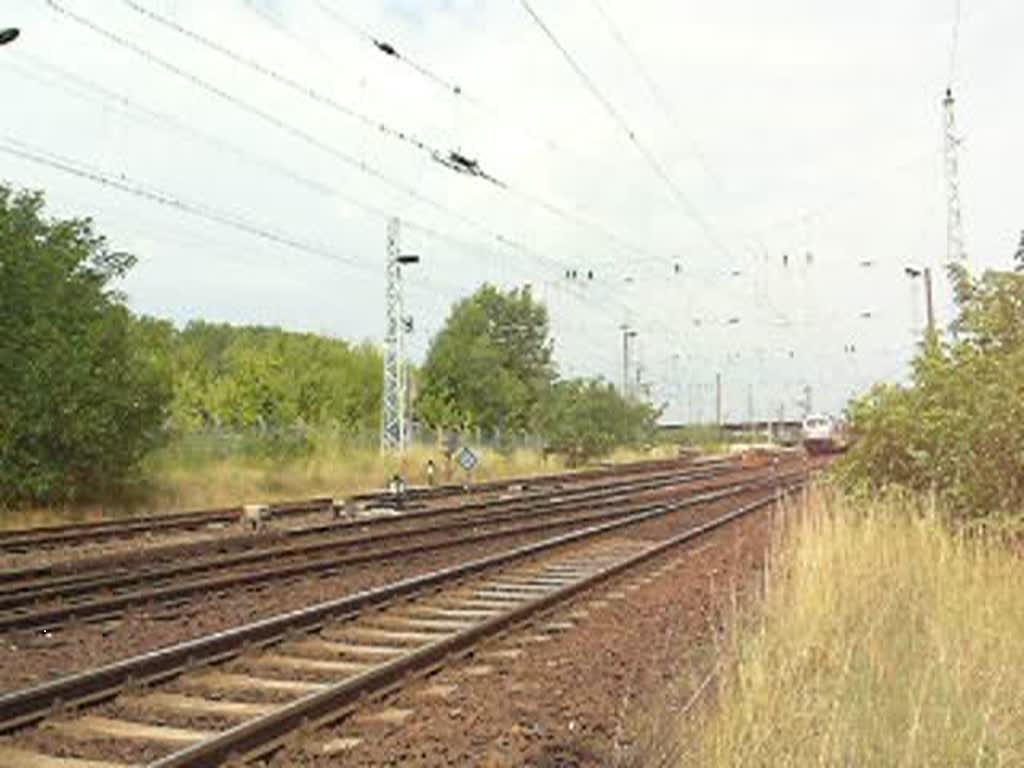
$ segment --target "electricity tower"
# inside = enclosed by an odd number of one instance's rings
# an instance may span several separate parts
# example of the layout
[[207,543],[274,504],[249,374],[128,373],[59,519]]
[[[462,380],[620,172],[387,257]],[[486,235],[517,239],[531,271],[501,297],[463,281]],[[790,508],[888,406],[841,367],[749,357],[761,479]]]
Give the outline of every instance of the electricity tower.
[[955,103],[951,86],[946,91],[943,102],[945,131],[944,149],[945,153],[945,172],[947,188],[947,263],[963,263],[966,259],[964,230],[963,226],[960,196],[959,163],[959,148],[961,141],[956,132]]
[[406,359],[405,338],[411,323],[405,316],[402,286],[402,266],[419,263],[419,256],[400,253],[399,243],[400,227],[398,219],[390,219],[387,226],[386,272],[386,313],[382,413],[381,452],[405,452],[408,435],[407,417],[408,401],[408,381]]

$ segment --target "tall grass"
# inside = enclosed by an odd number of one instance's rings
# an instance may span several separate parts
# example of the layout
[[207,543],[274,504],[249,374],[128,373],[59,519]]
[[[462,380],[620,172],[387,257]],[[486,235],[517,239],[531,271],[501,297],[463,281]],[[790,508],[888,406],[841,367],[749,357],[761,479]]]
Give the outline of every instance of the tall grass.
[[[439,445],[417,445],[402,458],[381,455],[376,439],[354,437],[325,430],[298,430],[269,434],[197,434],[177,437],[145,459],[140,481],[121,496],[104,501],[57,508],[32,508],[0,512],[0,529],[27,527],[184,509],[279,501],[326,496],[336,497],[385,488],[390,477],[399,472],[409,484],[425,484],[427,461],[435,461],[437,482],[472,482],[566,471],[564,457],[544,454],[535,448],[472,446],[481,463],[470,476],[454,463],[447,463]],[[660,446],[649,451],[617,449],[607,460],[617,463],[675,456],[674,447]]]
[[149,464],[145,496],[147,505],[171,508],[234,504],[247,500],[266,501],[321,496],[339,497],[358,492],[384,488],[392,475],[399,472],[410,484],[425,484],[427,460],[435,461],[438,482],[472,480],[476,481],[516,475],[529,475],[561,470],[563,463],[554,456],[546,460],[537,452],[523,449],[502,453],[484,448],[475,450],[481,461],[470,477],[455,464],[448,473],[442,452],[423,446],[412,448],[403,458],[381,455],[379,449],[367,446],[324,442],[298,452],[265,453],[242,451],[200,458],[188,452],[173,448],[152,458]]
[[736,622],[720,646],[716,696],[683,724],[683,743],[693,744],[686,764],[731,766],[1024,766],[1024,562],[1003,544],[990,539],[961,537],[951,532],[928,506],[910,499],[858,502],[817,494],[775,557],[764,600],[756,619]]

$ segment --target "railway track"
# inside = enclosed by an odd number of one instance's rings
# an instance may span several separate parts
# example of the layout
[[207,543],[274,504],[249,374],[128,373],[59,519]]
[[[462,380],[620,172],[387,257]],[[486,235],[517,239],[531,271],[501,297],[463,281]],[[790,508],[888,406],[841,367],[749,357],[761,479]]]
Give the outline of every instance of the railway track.
[[337,538],[322,538],[312,543],[272,547],[231,556],[221,555],[185,563],[117,573],[89,573],[5,585],[0,592],[0,631],[52,629],[75,620],[110,619],[132,608],[185,599],[198,594],[257,585],[316,574],[330,575],[348,567],[376,562],[386,562],[428,552],[582,526],[626,516],[643,507],[649,495],[692,486],[702,489],[757,476],[755,471],[734,467],[718,467],[605,485],[538,499],[511,499],[479,506],[472,517],[466,517],[465,505],[439,523],[440,509],[417,520],[418,528],[379,532],[388,519],[379,519],[372,526],[340,525],[337,530],[359,529],[359,535]]
[[[133,568],[150,565],[159,560],[176,561],[184,557],[195,557],[204,552],[221,557],[232,552],[257,548],[270,544],[351,530],[347,524],[356,520],[363,527],[415,525],[421,520],[431,516],[465,513],[491,508],[504,503],[524,503],[567,492],[572,493],[585,488],[608,488],[616,484],[629,484],[638,476],[654,477],[646,464],[624,466],[614,473],[605,471],[591,479],[581,484],[575,475],[562,476],[562,483],[547,482],[537,487],[513,484],[507,486],[504,494],[482,491],[475,487],[458,497],[434,507],[426,507],[421,504],[407,504],[400,510],[387,506],[376,506],[365,496],[346,501],[349,512],[344,512],[327,499],[295,503],[292,508],[298,515],[303,510],[318,509],[323,513],[334,511],[333,519],[294,527],[268,526],[257,535],[232,528],[231,535],[193,541],[164,544],[147,539],[142,547],[137,546],[118,552],[109,551],[38,564],[0,569],[0,590],[12,588],[14,582],[45,578],[91,570],[109,571],[120,567]],[[84,530],[82,541],[66,541],[64,547],[120,538],[127,540],[140,533],[149,537],[145,527],[157,518],[102,524],[103,531]],[[234,508],[226,519],[222,516],[195,527],[224,527],[241,518],[240,508]],[[709,471],[733,462],[716,460],[701,463],[699,471]],[[56,540],[47,535],[32,553],[56,546]],[[15,533],[35,536],[39,529]],[[677,463],[676,471],[685,471],[686,465]],[[117,525],[129,525],[128,530],[118,530]],[[290,518],[291,514],[287,512],[279,517]]]
[[[57,547],[147,534],[194,530],[237,521],[243,512],[242,506],[233,506],[130,518],[65,524],[24,529],[0,530],[0,552],[23,554],[49,547]],[[673,459],[638,463],[571,474],[555,474],[493,481],[471,485],[446,485],[433,488],[413,488],[398,497],[390,493],[369,493],[352,496],[350,501],[361,507],[417,509],[432,501],[454,498],[477,497],[505,491],[512,488],[546,489],[563,485],[619,478],[666,469],[676,469],[691,464],[688,460]],[[287,518],[318,512],[331,512],[336,501],[330,496],[269,505],[271,518]],[[0,582],[5,577],[0,572]]]
[[[569,473],[565,472],[507,478],[468,485],[460,484],[447,484],[434,487],[418,487],[410,489],[404,496],[405,503],[418,504],[434,500],[462,496],[468,493],[476,494],[502,492],[512,488],[542,488],[563,485],[567,483],[586,482],[624,476],[630,474],[655,472],[661,470],[674,470],[701,463],[688,458],[673,458],[637,462]],[[372,492],[352,496],[351,501],[361,504],[376,506],[390,506],[395,504],[395,497],[390,493]]]
[[[155,516],[82,523],[77,523],[28,529],[13,529],[0,531],[0,552],[23,554],[45,547],[55,547],[157,532],[182,531],[194,530],[218,524],[225,524],[237,521],[242,513],[241,506],[171,513]],[[334,499],[325,497],[270,505],[271,515],[282,518],[331,510]]]
[[120,556],[108,554],[99,557],[0,570],[0,594],[18,589],[17,582],[48,578],[56,579],[92,570],[108,571],[122,564],[133,569],[141,562],[148,565],[161,560],[178,562],[182,557],[193,557],[206,552],[221,557],[237,550],[252,550],[286,541],[297,541],[307,538],[375,529],[400,529],[406,526],[415,529],[427,519],[445,517],[469,519],[474,512],[520,509],[533,505],[557,502],[562,499],[583,498],[580,494],[609,492],[616,488],[639,487],[638,483],[680,477],[680,472],[694,478],[736,467],[735,463],[727,461],[713,461],[692,469],[684,468],[636,478],[634,472],[625,473],[594,483],[583,485],[577,483],[549,484],[539,490],[521,489],[498,497],[480,498],[469,501],[461,500],[427,509],[419,508],[380,514],[380,509],[339,515],[331,521],[297,527],[267,530],[260,536],[247,535],[207,542],[146,546],[144,552],[132,551]]
[[[0,742],[0,766],[58,766],[70,768],[149,764],[155,766],[210,766],[267,752],[299,729],[341,718],[366,698],[443,665],[448,658],[470,652],[480,641],[537,617],[585,590],[775,502],[781,489],[795,487],[805,480],[801,471],[736,484],[679,501],[652,502],[619,519],[602,522],[504,552],[174,646],[0,697],[0,730],[15,732]],[[727,505],[727,511],[656,544],[623,536],[630,528],[702,505]]]
[[[474,522],[474,513],[523,510],[546,504],[555,505],[573,499],[599,498],[616,490],[640,490],[646,485],[672,480],[697,479],[740,468],[727,462],[715,462],[698,469],[661,473],[636,479],[631,477],[589,485],[549,488],[542,491],[512,493],[501,497],[438,506],[430,509],[367,517],[358,514],[353,517],[343,516],[329,522],[271,531],[264,537],[246,536],[238,540],[208,542],[203,545],[158,545],[146,547],[144,554],[146,562],[151,564],[156,560],[178,561],[181,557],[201,553],[204,548],[221,557],[236,548],[250,550],[277,544],[282,541],[298,541],[309,538],[386,529],[416,531],[425,521],[448,517],[451,521]],[[73,560],[36,566],[0,570],[0,594],[18,591],[23,586],[17,582],[30,582],[35,579],[74,580],[75,575],[95,570],[108,572],[120,559],[109,555],[89,560]],[[132,553],[124,560],[133,567],[140,553]]]

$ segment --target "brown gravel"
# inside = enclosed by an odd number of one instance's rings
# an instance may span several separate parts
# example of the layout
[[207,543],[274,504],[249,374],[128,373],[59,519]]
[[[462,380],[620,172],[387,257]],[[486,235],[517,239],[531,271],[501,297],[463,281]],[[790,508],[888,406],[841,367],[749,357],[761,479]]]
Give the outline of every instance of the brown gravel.
[[[452,530],[424,532],[423,528],[446,522],[445,517],[422,520],[396,521],[396,525],[370,529],[356,525],[294,541],[288,541],[272,532],[217,542],[209,542],[209,546],[158,546],[130,555],[131,559],[149,569],[174,569],[186,565],[205,565],[205,570],[173,577],[188,581],[246,573],[263,569],[278,569],[290,565],[306,566],[319,560],[328,563],[348,554],[364,554],[417,544],[424,545],[452,541]],[[578,509],[538,511],[516,509],[474,512],[461,525],[466,534],[478,534],[561,520],[570,522],[582,515]],[[634,493],[630,503],[652,499],[673,498],[679,495],[682,485]],[[88,572],[75,573],[80,577],[113,575],[114,558],[107,558]],[[741,474],[729,478],[685,483],[686,492],[740,480]],[[68,597],[37,598],[32,609],[59,608]],[[265,559],[239,563],[229,563],[232,556],[257,556]],[[133,566],[118,556],[118,566],[128,576]],[[393,536],[389,540],[365,543],[365,536]],[[99,597],[106,596],[108,587],[89,593]],[[169,578],[153,574],[148,583]],[[148,582],[139,582],[131,591],[144,589]],[[512,520],[490,519],[495,513],[498,517],[513,515]],[[595,513],[609,510],[594,508]],[[46,583],[45,579],[31,585]],[[29,581],[18,586],[30,586]]]
[[[772,533],[772,515],[766,511],[734,524],[657,561],[642,574],[631,574],[576,601],[572,609],[559,610],[552,618],[560,620],[577,608],[588,613],[574,627],[541,644],[524,642],[534,630],[517,630],[479,650],[476,658],[453,664],[428,680],[413,684],[388,700],[368,706],[366,714],[391,708],[412,710],[403,723],[371,724],[354,717],[317,733],[275,755],[269,762],[274,766],[586,766],[647,765],[649,728],[673,683],[696,674],[694,649],[705,647],[723,601],[735,590],[757,587]],[[516,660],[486,661],[493,671],[478,678],[470,674],[489,650],[519,648],[526,652]],[[325,744],[343,737],[361,738],[359,746],[326,757],[321,753]],[[428,697],[429,689],[439,685],[457,686],[446,698]],[[645,585],[640,580],[671,561],[676,565]]]
[[[454,663],[428,681],[410,685],[386,703],[371,705],[369,713],[389,707],[412,710],[408,721],[374,724],[356,719],[310,736],[305,744],[280,752],[271,759],[275,766],[310,765],[614,765],[629,755],[636,738],[630,732],[633,713],[653,699],[668,680],[684,672],[683,642],[699,642],[713,620],[714,586],[745,581],[759,568],[768,532],[768,513],[761,513],[688,547],[690,553],[662,559],[575,602],[589,613],[576,627],[538,645],[524,640],[537,629],[518,630],[481,648],[474,659]],[[167,752],[165,748],[100,739],[66,741],[47,729],[29,729],[2,742],[83,758],[147,762]],[[762,490],[629,528],[608,538],[655,542],[763,495]],[[165,714],[152,721],[179,727],[221,729],[231,723],[220,718]],[[314,755],[327,740],[353,734],[364,740],[355,749],[327,757]],[[92,710],[91,715],[138,718],[140,711],[121,698]],[[629,587],[671,560],[679,565],[633,592]],[[486,661],[487,652],[512,648],[525,652],[516,660]],[[424,699],[425,688],[440,684],[457,686],[445,699]],[[219,614],[212,605],[202,606],[193,620]],[[486,663],[492,670],[481,678],[471,675],[472,668]],[[571,611],[562,607],[550,619],[563,620]],[[266,604],[266,591],[253,601]],[[245,666],[244,658],[226,666]],[[397,578],[392,570],[381,581]],[[610,599],[605,606],[592,597]],[[84,640],[83,650],[97,643]]]
[[[168,749],[142,743],[130,743],[102,738],[65,740],[59,733],[48,729],[29,729],[3,741],[23,748],[34,749],[51,754],[68,754],[87,759],[116,759],[135,763],[148,762],[166,753]],[[695,523],[715,517],[759,496],[764,492],[705,506],[691,514],[683,514],[611,534],[598,542],[588,542],[546,557],[556,561],[565,559],[569,552],[592,552],[612,547],[621,550],[623,546],[633,549],[690,527]],[[150,722],[171,726],[203,730],[225,728],[233,723],[221,718],[183,713],[169,714],[162,712],[146,714],[137,704],[122,698],[89,710],[90,715],[138,720],[140,716]],[[298,674],[289,670],[287,678],[327,682],[333,676],[321,673]],[[224,666],[227,672],[247,672],[248,657],[244,656]],[[546,663],[540,674],[548,680],[562,679],[562,671]],[[605,654],[587,657],[613,669],[618,666],[618,661]],[[495,668],[496,676],[515,675],[517,687],[521,681],[516,667]],[[523,688],[514,688],[532,700],[540,692],[526,681]],[[451,676],[455,679],[469,679],[457,665],[441,677]],[[461,725],[472,724],[475,720],[465,721],[461,716],[464,709],[459,705],[456,719]],[[510,639],[498,641],[495,647],[508,646]],[[419,730],[413,730],[411,738],[418,739]],[[561,697],[563,690],[555,689],[554,696]],[[622,588],[620,584],[611,584],[611,590]],[[491,648],[484,648],[477,655],[484,655]],[[553,617],[559,618],[568,611],[563,610]],[[528,654],[533,655],[536,648],[531,647]],[[494,577],[490,575],[481,578],[485,581]],[[477,764],[458,762],[454,764]],[[575,732],[575,725],[569,729]]]
[[[341,575],[301,577],[287,582],[266,583],[258,588],[235,590],[190,598],[181,607],[157,606],[127,611],[121,619],[75,625],[54,633],[12,632],[0,636],[0,691],[9,691],[56,677],[277,614],[287,610],[339,597],[406,577],[503,550],[511,546],[539,540],[550,535],[541,533],[452,549],[436,553],[408,557],[400,563],[376,564],[352,567]],[[636,534],[659,537],[672,530],[681,522],[693,520],[695,511],[687,511],[670,519],[651,522],[633,530],[651,532]],[[655,493],[654,498],[672,498],[680,496],[678,488]],[[687,486],[686,493],[690,493],[702,486]]]

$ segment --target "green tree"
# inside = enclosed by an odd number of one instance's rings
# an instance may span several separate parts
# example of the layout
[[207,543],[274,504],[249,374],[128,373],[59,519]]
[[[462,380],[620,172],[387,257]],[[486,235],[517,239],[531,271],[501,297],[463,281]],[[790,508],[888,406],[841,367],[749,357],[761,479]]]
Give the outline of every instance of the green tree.
[[880,386],[850,407],[851,425],[857,439],[840,471],[847,480],[875,488],[898,485],[919,490],[936,490],[963,516],[979,516],[994,512],[1019,514],[1024,504],[1024,274],[989,271],[977,280],[960,267],[951,268],[958,308],[952,340],[927,339],[915,361],[910,387]]
[[159,329],[137,322],[111,285],[132,267],[134,258],[110,251],[89,220],[49,220],[43,217],[44,199],[41,193],[17,192],[0,185],[0,384],[0,494],[6,503],[26,501],[46,502],[84,496],[119,485],[133,476],[143,455],[158,439],[170,392],[167,369],[148,344]]
[[432,341],[422,373],[417,412],[431,425],[449,428],[480,428],[487,431],[528,429],[538,403],[555,378],[547,309],[533,298],[529,288],[504,291],[486,284],[474,294],[454,306],[442,330]]
[[556,382],[538,406],[537,425],[550,451],[565,454],[571,467],[608,454],[616,447],[638,445],[652,438],[659,412],[647,403],[623,398],[612,385],[599,379],[574,379]]
[[372,432],[378,426],[381,390],[381,357],[370,344],[354,346],[342,341],[312,334],[294,333],[268,327],[238,327],[192,321],[177,337],[171,349],[171,364],[174,372],[175,392],[172,423],[177,431],[186,433],[214,427],[242,430],[256,427],[273,430],[301,426],[330,426],[350,434]]

